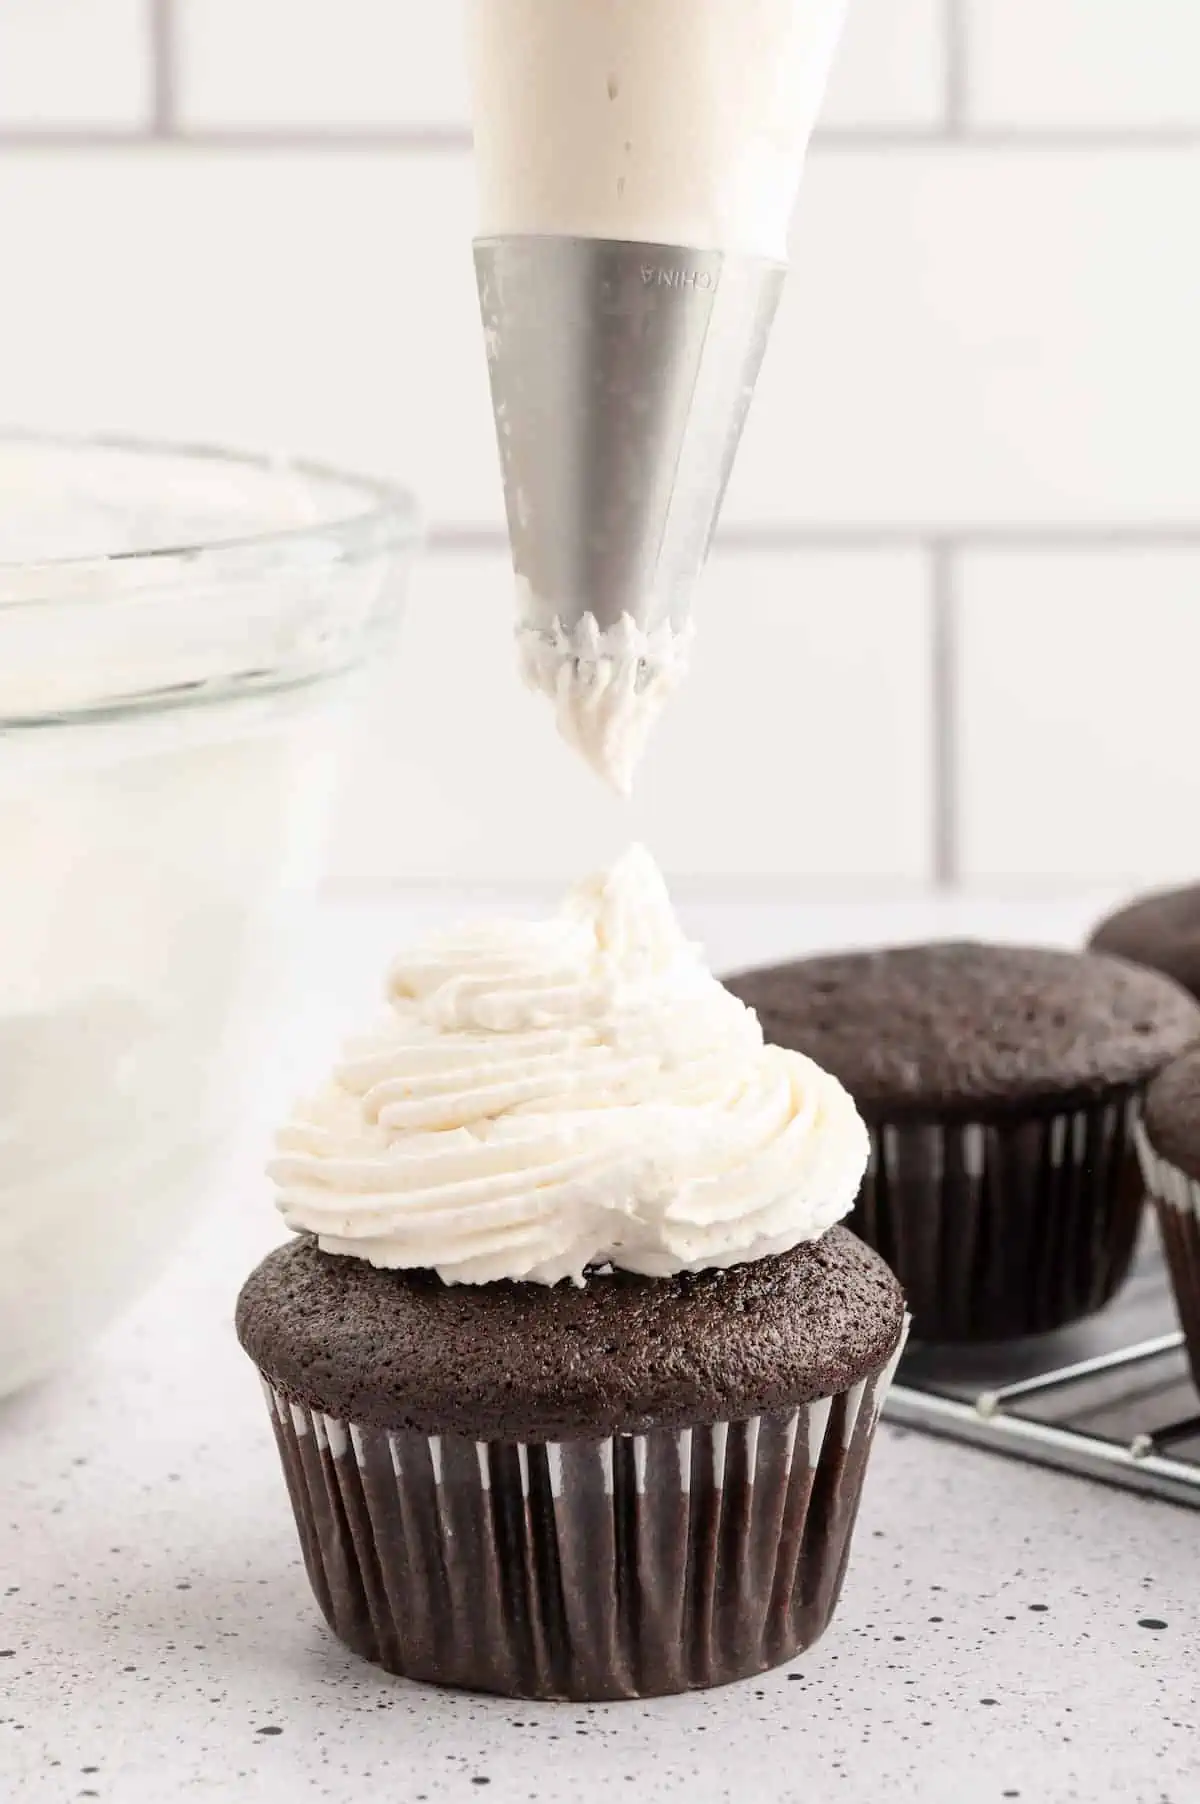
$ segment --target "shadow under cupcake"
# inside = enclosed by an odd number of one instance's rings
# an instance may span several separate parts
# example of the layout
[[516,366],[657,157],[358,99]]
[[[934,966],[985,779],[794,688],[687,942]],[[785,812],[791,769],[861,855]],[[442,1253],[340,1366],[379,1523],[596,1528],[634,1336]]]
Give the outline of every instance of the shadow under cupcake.
[[727,986],[757,1012],[769,1039],[802,1050],[836,1074],[854,1095],[870,1126],[873,1154],[850,1225],[885,1258],[903,1284],[918,1338],[941,1343],[996,1341],[1055,1331],[1100,1310],[1128,1275],[1145,1204],[1133,1137],[1146,1087],[1160,1069],[1200,1035],[1200,1008],[1171,981],[1117,959],[1061,951],[963,943],[925,945],[815,958],[732,977]]
[[282,1134],[273,1173],[286,1219],[302,1236],[263,1261],[238,1299],[237,1332],[263,1378],[310,1580],[330,1626],[362,1655],[410,1678],[531,1698],[635,1698],[727,1682],[790,1659],[822,1634],[841,1592],[871,1439],[906,1328],[901,1291],[881,1260],[836,1223],[852,1206],[868,1156],[867,1131],[842,1086],[803,1057],[764,1045],[758,1023],[708,973],[681,936],[654,866],[639,852],[573,894],[557,921],[470,928],[426,943],[392,971],[388,1015]]

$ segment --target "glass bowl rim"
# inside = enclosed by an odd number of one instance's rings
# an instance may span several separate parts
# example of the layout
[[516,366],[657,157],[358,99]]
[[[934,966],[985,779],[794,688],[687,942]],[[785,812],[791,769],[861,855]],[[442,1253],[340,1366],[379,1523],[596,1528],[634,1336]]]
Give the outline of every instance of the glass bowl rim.
[[[224,533],[132,549],[0,560],[0,578],[20,572],[29,578],[43,573],[51,585],[55,577],[75,578],[92,569],[109,571],[110,577],[125,568],[132,572],[152,565],[168,575],[173,565],[259,550],[268,554],[336,537],[347,551],[379,548],[382,541],[394,546],[419,543],[423,528],[422,514],[413,492],[402,485],[304,458],[238,450],[215,445],[120,433],[67,433],[0,425],[0,448],[77,452],[117,453],[148,460],[159,459],[278,477],[293,477],[313,485],[314,491],[336,489],[361,498],[361,508],[331,508],[329,514],[294,524]],[[0,595],[0,610],[8,605]]]

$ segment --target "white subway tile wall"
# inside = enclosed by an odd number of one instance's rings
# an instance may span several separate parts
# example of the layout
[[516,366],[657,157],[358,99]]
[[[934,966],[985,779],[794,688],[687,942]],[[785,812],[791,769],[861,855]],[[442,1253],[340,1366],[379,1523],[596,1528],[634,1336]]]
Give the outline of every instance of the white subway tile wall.
[[499,490],[469,250],[473,205],[457,0],[2,0],[0,7],[0,203],[6,263],[0,379],[4,415],[32,425],[115,428],[297,451],[414,481],[435,529],[402,646],[348,775],[331,870],[337,884],[554,881],[573,874],[636,833],[650,841],[675,879],[794,893],[929,885],[1082,886],[1190,873],[1187,675],[1200,664],[1200,367],[1193,350],[1200,286],[1200,101],[1198,0],[855,0],[796,223],[793,278],[732,485],[720,549],[704,588],[694,679],[663,723],[632,807],[613,801],[556,745],[548,712],[517,688]]
[[9,416],[61,424],[113,421],[127,430],[248,444],[376,470],[416,482],[434,523],[502,525],[502,505],[470,246],[469,166],[465,155],[418,157],[394,149],[361,153],[163,147],[0,157],[0,207],[8,266],[38,273],[6,290],[0,349],[0,395]]
[[1075,130],[1137,130],[1167,134],[1200,127],[1200,7],[1195,0],[966,0],[973,51],[969,73],[969,119],[983,126],[1069,132]]
[[[347,136],[432,129],[466,135],[468,127],[463,41],[464,0],[246,0],[176,0],[179,39],[178,106],[185,129],[271,133],[317,128]],[[830,129],[934,126],[942,119],[944,94],[943,0],[854,0],[829,92],[825,122]]]
[[0,0],[0,133],[15,129],[49,133],[60,127],[88,130],[139,130],[149,125],[152,108],[152,47],[149,34],[151,0]]
[[436,128],[466,131],[467,100],[461,5],[454,0],[178,0],[178,113],[183,128],[269,133],[310,129],[355,134]]
[[823,117],[823,129],[828,132],[855,131],[885,132],[897,128],[937,128],[945,121],[948,42],[942,26],[946,0],[851,0],[844,35],[831,76]]
[[1186,519],[1200,501],[1200,364],[1194,345],[1200,285],[1200,234],[1189,228],[1200,200],[1200,143],[1191,151],[939,149],[830,154],[813,160],[795,231],[792,278],[729,494],[729,520],[945,528]]
[[1200,871],[1196,708],[1200,548],[1160,549],[1146,544],[1101,550],[987,550],[965,555],[960,570],[962,675],[958,728],[963,757],[960,797],[963,864],[966,877],[991,888],[1035,872],[1050,885],[1070,882],[1081,869],[1106,882],[1134,880],[1148,870],[1163,878],[1195,878]]

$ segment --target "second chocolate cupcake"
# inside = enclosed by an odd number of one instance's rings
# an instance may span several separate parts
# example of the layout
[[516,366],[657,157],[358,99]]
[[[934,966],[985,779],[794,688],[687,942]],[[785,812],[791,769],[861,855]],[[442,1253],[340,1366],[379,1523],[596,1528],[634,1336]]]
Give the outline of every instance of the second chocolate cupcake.
[[1138,1140],[1147,1185],[1154,1199],[1193,1376],[1200,1389],[1200,1050],[1195,1050],[1166,1069],[1151,1087]]
[[1195,997],[1200,998],[1200,885],[1191,886],[1139,896],[1100,922],[1094,930],[1090,942],[1091,949],[1125,958],[1171,977]]
[[1114,959],[1057,951],[964,943],[925,945],[811,959],[729,978],[727,987],[756,1010],[769,1039],[804,1051],[836,1074],[854,1095],[872,1130],[872,1161],[850,1224],[888,1260],[906,1290],[917,1337],[948,1342],[999,1340],[1056,1330],[1103,1307],[1127,1276],[1144,1204],[1132,1137],[1145,1087],[1159,1069],[1200,1035],[1200,1008],[1169,980]]

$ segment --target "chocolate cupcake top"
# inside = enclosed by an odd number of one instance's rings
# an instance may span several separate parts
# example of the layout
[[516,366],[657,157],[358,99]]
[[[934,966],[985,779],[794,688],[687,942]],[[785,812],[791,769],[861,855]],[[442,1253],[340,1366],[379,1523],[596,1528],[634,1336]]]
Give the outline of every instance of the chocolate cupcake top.
[[1000,1115],[1043,1105],[1057,1108],[1085,1101],[1115,1087],[1141,1084],[1200,1036],[1200,1007],[1168,979],[1107,956],[974,943],[939,943],[809,959],[730,977],[727,987],[757,1011],[767,1037],[802,1050],[841,1078],[869,1119],[923,1116]]
[[899,1342],[904,1311],[900,1288],[881,1260],[845,1229],[834,1228],[820,1240],[748,1265],[654,1280],[620,1272],[591,1277],[585,1287],[507,1283],[449,1287],[432,1273],[391,1271],[324,1253],[309,1236],[271,1254],[245,1284],[236,1310],[239,1338],[258,1367],[280,1393],[346,1422],[431,1434],[450,1432],[486,1439],[587,1439],[615,1432],[743,1419],[839,1393],[882,1366]]
[[866,1128],[842,1085],[803,1056],[765,1044],[757,1018],[720,985],[679,929],[661,877],[647,854],[635,848],[610,871],[573,891],[560,915],[547,921],[512,920],[466,927],[436,936],[397,961],[390,975],[386,1012],[375,1032],[350,1044],[326,1089],[299,1106],[281,1135],[271,1171],[288,1226],[317,1235],[323,1249],[389,1268],[430,1269],[459,1284],[523,1279],[551,1285],[605,1263],[657,1278],[775,1255],[821,1234],[852,1207],[869,1155]]
[[1094,950],[1116,955],[1167,974],[1196,997],[1200,999],[1200,886],[1190,886],[1140,897],[1099,923],[1089,942]]
[[1148,1093],[1144,1118],[1146,1134],[1152,1148],[1162,1159],[1200,1182],[1200,1052],[1199,1048],[1172,1063],[1156,1078]]

